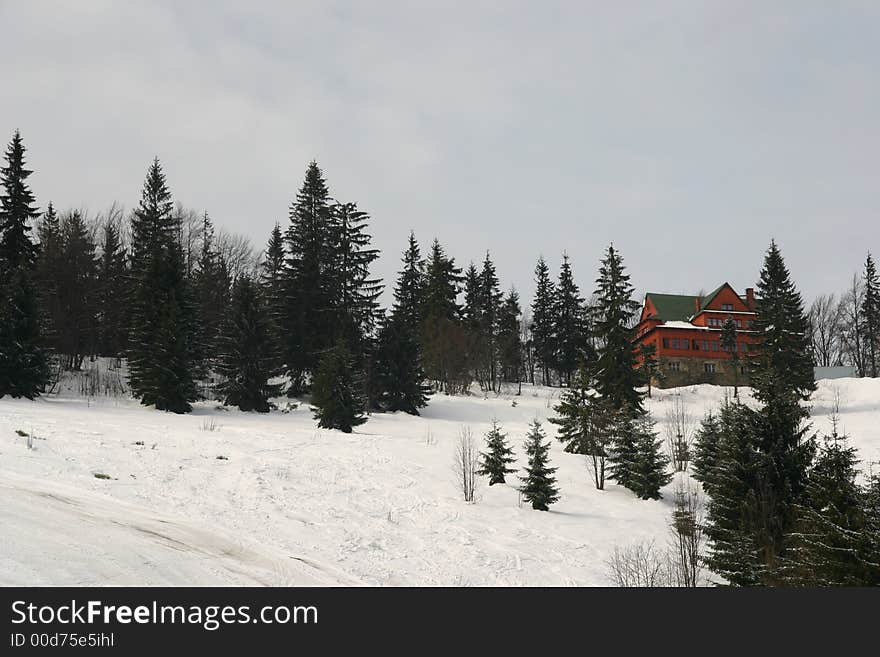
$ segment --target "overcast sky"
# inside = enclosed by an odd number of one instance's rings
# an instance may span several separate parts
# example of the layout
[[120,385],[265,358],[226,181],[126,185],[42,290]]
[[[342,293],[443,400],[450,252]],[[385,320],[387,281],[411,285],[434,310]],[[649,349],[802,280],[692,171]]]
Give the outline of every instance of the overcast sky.
[[843,289],[870,249],[880,256],[880,2],[712,2],[707,0],[648,2],[375,2],[83,1],[0,0],[1,126],[3,142],[19,127],[28,149],[38,203],[101,210],[114,200],[135,206],[150,160],[160,157],[176,200],[212,215],[216,225],[246,234],[262,247],[276,219],[286,225],[288,208],[311,158],[319,161],[336,199],[357,201],[371,216],[375,246],[383,251],[377,273],[393,280],[410,228],[425,247],[435,235],[463,265],[491,250],[504,286],[514,285],[531,300],[533,267],[541,253],[555,270],[565,249],[584,292],[592,292],[599,257],[611,240],[621,250],[638,291],[693,293],[728,281],[740,290],[755,283],[769,239],[775,237],[805,297]]

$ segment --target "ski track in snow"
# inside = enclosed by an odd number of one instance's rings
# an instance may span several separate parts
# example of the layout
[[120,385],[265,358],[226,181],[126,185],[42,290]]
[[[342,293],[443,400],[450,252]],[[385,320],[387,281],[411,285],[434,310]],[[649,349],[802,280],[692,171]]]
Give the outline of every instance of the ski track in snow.
[[[421,418],[392,413],[375,415],[352,434],[317,429],[305,404],[289,413],[249,414],[218,409],[215,403],[199,403],[190,415],[176,416],[144,408],[130,400],[45,397],[36,401],[1,399],[0,409],[0,585],[548,585],[608,585],[606,561],[615,549],[644,539],[666,544],[673,483],[666,487],[664,501],[641,501],[610,481],[604,491],[595,491],[584,457],[563,453],[553,426],[545,423],[562,498],[547,514],[519,505],[515,474],[506,485],[488,487],[481,480],[474,505],[461,501],[452,469],[453,447],[462,426],[469,426],[479,441],[495,417],[501,422],[519,458],[529,420],[545,420],[561,391],[524,385],[522,396],[433,397]],[[846,379],[822,382],[812,402],[814,431],[828,431],[835,392],[840,393],[841,429],[849,434],[864,463],[880,460],[880,380]],[[696,421],[722,401],[726,388],[698,386],[655,392],[649,403],[661,433],[669,397],[681,393]],[[15,429],[34,434],[33,450]],[[215,431],[203,428],[213,419]]]

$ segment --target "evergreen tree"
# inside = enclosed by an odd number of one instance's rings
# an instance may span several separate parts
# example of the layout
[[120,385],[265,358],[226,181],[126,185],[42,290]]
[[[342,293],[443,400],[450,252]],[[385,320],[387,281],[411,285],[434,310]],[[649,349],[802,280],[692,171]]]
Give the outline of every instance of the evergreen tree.
[[734,378],[734,397],[738,397],[738,388],[739,356],[737,344],[737,335],[736,324],[732,318],[728,317],[723,324],[720,337],[720,343],[723,350],[731,354],[731,366],[733,370]]
[[492,427],[486,435],[486,452],[481,454],[482,459],[480,468],[476,473],[489,477],[489,485],[505,483],[505,475],[515,472],[515,468],[509,468],[508,465],[514,462],[513,451],[508,445],[506,440],[507,436],[501,429],[497,421],[493,420]]
[[411,232],[407,249],[402,256],[403,266],[394,289],[394,304],[390,316],[383,321],[379,334],[375,366],[379,401],[382,408],[391,411],[401,411],[414,415],[419,415],[419,409],[427,405],[429,389],[424,383],[426,376],[422,368],[422,352],[419,340],[421,307],[423,302],[424,278],[423,267],[418,244]]
[[34,278],[37,287],[39,304],[41,312],[41,336],[47,349],[52,352],[60,352],[58,327],[63,323],[62,314],[62,300],[59,293],[59,286],[63,273],[63,250],[60,220],[51,202],[37,224],[37,231],[39,242],[39,249]]
[[867,575],[863,580],[864,584],[874,586],[880,585],[880,473],[875,473],[870,475],[868,482],[863,489],[863,503],[864,525],[861,544],[859,550],[863,560],[869,567]]
[[795,505],[804,491],[808,468],[815,450],[814,439],[806,437],[807,427],[801,425],[809,416],[809,410],[800,403],[807,400],[815,387],[809,344],[808,324],[800,294],[795,287],[776,244],[772,242],[766,256],[758,287],[755,329],[760,339],[757,361],[753,363],[751,380],[754,398],[762,404],[759,414],[758,433],[758,447],[762,456],[761,471],[767,478],[759,494],[761,503],[761,525],[765,530],[764,558],[769,571],[784,548],[784,538],[792,526]]
[[634,421],[634,428],[636,453],[631,482],[633,491],[640,499],[662,499],[660,489],[671,481],[672,475],[668,470],[669,460],[662,450],[662,444],[656,433],[655,425],[649,413],[645,413]]
[[806,586],[856,586],[880,583],[880,564],[869,562],[861,548],[866,528],[862,491],[856,481],[858,475],[856,449],[847,445],[846,437],[838,435],[836,425],[831,436],[827,436],[810,471],[802,503],[796,505],[797,517],[793,530],[786,538],[787,548],[777,575],[786,584]]
[[322,351],[334,343],[328,339],[335,327],[331,326],[330,297],[328,268],[332,266],[329,243],[330,199],[326,182],[318,165],[313,160],[307,169],[304,181],[290,209],[290,225],[286,234],[285,303],[283,327],[285,361],[290,384],[289,395],[297,395],[305,389],[308,375],[314,372]]
[[280,394],[282,387],[269,381],[277,375],[277,354],[273,353],[275,345],[272,338],[273,326],[264,295],[259,285],[249,275],[242,275],[234,282],[229,306],[218,343],[219,355],[217,362],[217,371],[223,378],[219,391],[227,405],[238,406],[241,411],[269,412],[270,408],[269,399]]
[[348,349],[355,361],[362,365],[366,362],[370,339],[373,335],[379,315],[377,300],[383,289],[380,280],[370,278],[369,267],[379,257],[379,251],[368,247],[372,238],[366,233],[368,214],[358,209],[355,203],[334,203],[330,209],[329,255],[331,262],[327,270],[328,299],[332,314],[332,334],[345,341]]
[[866,346],[867,363],[871,378],[880,376],[880,281],[873,258],[869,252],[866,260],[864,276],[864,292],[862,304],[860,310],[860,319],[863,326],[863,332]]
[[488,380],[488,388],[493,391],[497,391],[498,369],[498,343],[497,332],[503,294],[500,290],[495,268],[487,251],[479,277],[479,290],[478,294],[480,315],[479,322],[480,366]]
[[108,222],[104,228],[97,276],[98,284],[98,354],[121,358],[127,345],[126,282],[128,276],[126,251],[122,245],[118,229],[112,222]]
[[571,376],[580,364],[592,360],[589,350],[587,319],[583,298],[579,296],[579,287],[575,284],[568,256],[564,253],[558,283],[555,288],[554,309],[553,315],[555,322],[553,333],[555,340],[554,359],[559,370],[561,380],[568,386],[571,382]]
[[549,373],[555,363],[555,328],[557,323],[555,316],[556,305],[554,301],[556,297],[555,286],[549,277],[549,269],[542,256],[540,257],[535,270],[536,282],[536,288],[535,297],[532,304],[532,337],[534,353],[542,368],[542,383],[546,386],[550,385]]
[[501,378],[504,382],[515,383],[521,383],[523,368],[523,351],[521,317],[522,313],[519,302],[519,296],[515,289],[511,289],[503,301],[499,311],[497,340],[498,344],[498,356]]
[[524,499],[531,504],[534,510],[548,511],[549,507],[559,499],[559,493],[554,475],[556,468],[549,467],[549,443],[544,443],[545,435],[538,420],[533,420],[526,438],[525,449],[528,459],[528,464],[526,468],[526,476],[520,478],[522,485],[520,490]]
[[639,305],[632,300],[633,289],[619,253],[610,245],[602,261],[595,294],[594,321],[594,332],[598,342],[597,389],[614,407],[636,418],[642,410],[642,393],[638,390],[641,376],[636,367],[636,352],[632,341],[633,333],[631,326]]
[[272,368],[279,368],[283,362],[284,339],[282,335],[282,326],[284,322],[284,313],[286,301],[284,272],[285,262],[285,254],[284,239],[280,225],[276,222],[270,235],[260,266],[260,283],[265,301],[266,311],[270,320],[270,333],[272,346],[269,352],[274,353],[276,360]]
[[130,382],[133,393],[141,398],[142,404],[177,413],[189,412],[196,393],[193,379],[195,344],[195,313],[186,284],[183,252],[178,238],[180,234],[180,217],[172,213],[172,201],[160,163],[157,158],[149,169],[138,208],[134,211],[131,228],[132,232],[130,304],[129,319],[131,323],[129,349]]
[[429,379],[434,381],[437,389],[448,394],[466,390],[470,383],[468,369],[468,342],[466,332],[459,318],[460,311],[457,300],[463,278],[460,268],[456,266],[453,258],[447,254],[435,238],[425,266],[425,279],[421,339],[425,371]]
[[413,327],[408,324],[404,315],[392,312],[391,316],[384,320],[379,333],[376,360],[376,371],[379,402],[381,408],[390,411],[401,411],[413,415],[419,415],[419,409],[427,405],[430,388],[424,384],[425,374],[421,365],[421,349]]
[[351,433],[354,427],[366,422],[366,401],[363,394],[363,380],[360,372],[356,370],[355,365],[344,341],[339,340],[335,346],[325,352],[321,360],[313,381],[312,392],[313,413],[321,428],[337,429],[345,433]]
[[217,365],[218,348],[224,328],[224,318],[228,311],[231,277],[228,268],[214,242],[214,228],[206,211],[202,220],[202,247],[196,262],[196,267],[193,279],[193,291],[197,304],[197,342],[196,346],[200,363],[199,376],[206,377]]
[[96,248],[82,215],[77,210],[64,216],[61,223],[61,256],[59,278],[56,285],[59,313],[55,328],[57,332],[56,342],[59,352],[64,355],[64,369],[79,370],[85,357],[96,351],[97,310],[97,269]]
[[715,470],[718,465],[718,456],[721,437],[721,425],[717,416],[711,412],[702,419],[700,427],[695,434],[693,456],[691,463],[692,467],[692,476],[702,483],[704,491],[711,496],[716,484]]
[[709,550],[705,560],[708,567],[732,585],[743,586],[757,585],[766,579],[768,571],[765,556],[767,540],[761,499],[767,492],[767,480],[759,447],[757,413],[738,402],[733,402],[723,407],[720,417],[720,436],[715,463],[710,472],[705,533],[708,540]]
[[25,181],[32,172],[25,168],[25,147],[17,130],[5,154],[5,165],[0,170],[0,264],[0,398],[7,395],[32,399],[41,392],[48,380],[47,358],[42,346],[36,290],[33,281],[37,250],[30,237],[31,223],[38,215],[34,197]]
[[606,460],[612,439],[617,433],[618,413],[592,390],[593,381],[587,369],[582,365],[578,370],[568,389],[563,393],[559,404],[554,407],[557,417],[549,418],[549,422],[558,426],[557,437],[565,446],[565,451],[569,453],[588,455],[591,460],[596,488],[600,490],[604,489]]
[[638,344],[637,353],[637,359],[639,363],[639,371],[642,376],[642,383],[647,386],[647,396],[651,399],[652,393],[652,386],[654,378],[661,378],[662,376],[657,357],[657,344],[654,342],[646,342]]

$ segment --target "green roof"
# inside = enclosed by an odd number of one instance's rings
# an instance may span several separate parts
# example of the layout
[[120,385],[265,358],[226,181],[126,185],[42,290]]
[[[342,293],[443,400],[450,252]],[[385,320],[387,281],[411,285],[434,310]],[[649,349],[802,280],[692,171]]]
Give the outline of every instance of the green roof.
[[[689,321],[697,312],[695,301],[697,297],[693,295],[680,295],[649,293],[645,296],[649,297],[657,311],[656,318],[664,321]],[[700,298],[700,309],[705,308],[728,283],[724,283],[709,294]]]

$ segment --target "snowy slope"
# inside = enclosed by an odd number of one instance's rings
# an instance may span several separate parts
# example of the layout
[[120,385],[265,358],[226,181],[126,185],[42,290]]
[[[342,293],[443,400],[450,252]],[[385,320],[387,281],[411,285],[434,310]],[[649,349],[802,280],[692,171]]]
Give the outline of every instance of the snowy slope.
[[[317,429],[307,408],[261,415],[222,410],[206,402],[184,417],[163,413],[111,398],[48,397],[35,401],[1,399],[0,409],[0,584],[186,584],[557,585],[608,585],[606,560],[614,549],[641,540],[666,541],[671,500],[641,501],[611,482],[603,492],[593,489],[583,456],[565,454],[555,439],[551,451],[563,498],[547,514],[518,505],[518,492],[511,486],[479,487],[476,504],[465,504],[456,492],[451,455],[460,427],[469,426],[480,439],[493,418],[500,420],[519,456],[528,421],[550,415],[560,390],[525,387],[522,397],[434,397],[421,418],[398,414],[376,415],[350,435]],[[865,460],[880,460],[880,380],[846,379],[822,383],[814,399],[814,430],[827,431],[835,390],[840,392],[842,426]],[[725,388],[698,385],[678,392],[657,390],[649,405],[662,424],[670,395],[681,394],[697,419],[721,402]],[[36,436],[31,449],[17,429]]]

